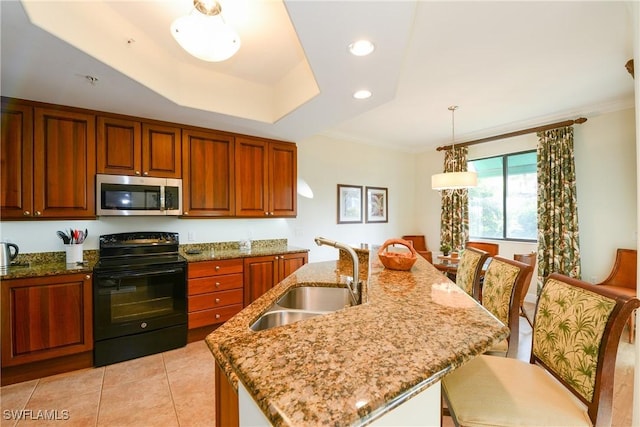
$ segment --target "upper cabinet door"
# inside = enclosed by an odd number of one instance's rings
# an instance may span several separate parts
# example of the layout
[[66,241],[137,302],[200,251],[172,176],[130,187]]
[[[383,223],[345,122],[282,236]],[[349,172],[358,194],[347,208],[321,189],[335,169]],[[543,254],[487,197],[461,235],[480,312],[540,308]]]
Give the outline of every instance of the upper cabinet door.
[[48,218],[72,218],[95,217],[95,182],[96,164],[95,115],[80,112],[36,107],[34,111],[34,216]]
[[235,211],[234,142],[233,136],[221,133],[200,131],[185,129],[182,136],[183,182],[183,215],[187,217],[210,217],[233,216]]
[[249,137],[236,137],[236,216],[257,217],[295,217],[297,213],[297,151],[296,144]]
[[142,123],[142,175],[167,178],[182,178],[181,159],[181,127],[166,126],[157,124]]
[[236,163],[236,216],[255,217],[266,217],[271,215],[269,203],[269,166],[268,145],[267,141],[261,139],[246,137],[236,137],[235,141]]
[[142,175],[142,162],[141,125],[139,121],[107,117],[100,116],[97,120],[97,173],[121,175]]
[[274,216],[285,217],[295,217],[297,214],[297,149],[296,144],[271,142],[269,146],[270,170],[269,168],[270,184],[270,211]]
[[33,108],[29,105],[22,104],[14,101],[2,99],[0,154],[0,216],[4,219],[29,218],[33,213],[33,165],[32,161],[33,149]]

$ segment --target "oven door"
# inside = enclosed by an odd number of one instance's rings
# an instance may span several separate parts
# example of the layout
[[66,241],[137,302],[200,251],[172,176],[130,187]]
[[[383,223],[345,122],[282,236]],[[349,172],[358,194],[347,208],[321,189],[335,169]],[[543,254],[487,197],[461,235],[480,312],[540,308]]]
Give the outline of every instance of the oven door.
[[159,266],[123,271],[94,271],[94,340],[99,340],[150,331],[187,323],[186,302],[186,270],[185,263],[172,263]]

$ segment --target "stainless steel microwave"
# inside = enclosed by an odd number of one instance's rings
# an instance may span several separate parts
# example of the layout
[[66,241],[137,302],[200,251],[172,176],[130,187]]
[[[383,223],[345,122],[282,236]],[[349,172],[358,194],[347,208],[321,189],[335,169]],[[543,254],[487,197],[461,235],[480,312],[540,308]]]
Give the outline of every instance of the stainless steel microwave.
[[96,174],[96,192],[97,206],[96,213],[100,216],[145,216],[155,215],[176,216],[182,214],[182,179],[176,179],[130,176],[123,176]]

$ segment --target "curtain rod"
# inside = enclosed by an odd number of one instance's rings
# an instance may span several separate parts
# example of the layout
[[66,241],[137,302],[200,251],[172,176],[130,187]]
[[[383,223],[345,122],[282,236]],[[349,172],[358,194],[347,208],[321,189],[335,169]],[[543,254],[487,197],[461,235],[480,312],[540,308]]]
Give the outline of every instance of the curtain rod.
[[447,150],[452,148],[453,145],[457,147],[462,147],[474,145],[496,140],[508,138],[523,135],[530,133],[544,131],[557,128],[569,126],[576,124],[581,124],[587,121],[587,119],[583,117],[572,120],[568,120],[551,124],[530,128],[494,136],[479,139],[466,142],[437,147],[437,151]]

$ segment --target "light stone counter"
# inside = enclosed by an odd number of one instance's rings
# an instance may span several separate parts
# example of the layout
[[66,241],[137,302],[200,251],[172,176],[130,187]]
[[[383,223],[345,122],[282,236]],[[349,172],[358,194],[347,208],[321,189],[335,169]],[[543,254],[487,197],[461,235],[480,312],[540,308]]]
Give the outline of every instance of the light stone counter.
[[508,335],[509,330],[420,256],[410,272],[385,270],[372,250],[368,277],[364,285],[368,303],[269,330],[254,332],[248,328],[276,299],[292,287],[308,284],[345,284],[346,276],[351,274],[351,265],[343,260],[306,264],[208,336],[206,342],[231,383],[237,388],[239,378],[269,421],[275,425],[355,425],[369,422],[383,414],[405,396],[421,392],[448,372],[489,348]]

